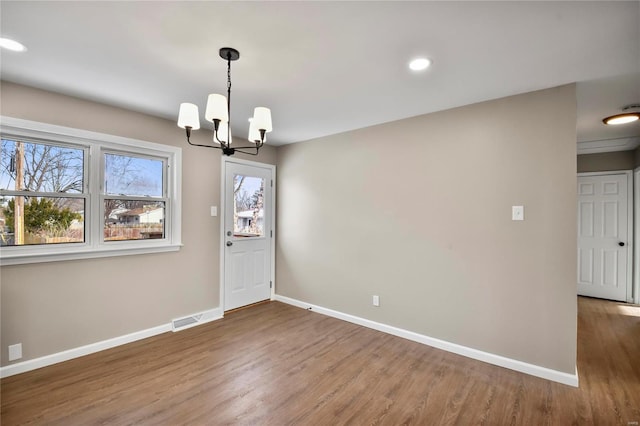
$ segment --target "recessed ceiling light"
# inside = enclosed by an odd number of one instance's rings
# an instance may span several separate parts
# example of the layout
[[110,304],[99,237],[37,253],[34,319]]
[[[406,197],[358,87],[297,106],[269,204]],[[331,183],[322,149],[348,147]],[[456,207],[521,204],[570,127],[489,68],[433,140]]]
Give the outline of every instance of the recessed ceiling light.
[[27,50],[25,46],[22,44],[14,40],[7,38],[0,38],[0,47],[3,48],[13,51],[18,52],[23,52]]
[[427,69],[431,64],[431,60],[430,60],[426,58],[417,58],[412,60],[409,64],[409,68],[414,71],[421,71]]
[[617,125],[630,123],[636,121],[640,119],[640,112],[629,111],[636,109],[640,109],[640,104],[634,104],[626,106],[622,109],[623,113],[607,117],[603,119],[603,123],[607,125]]
[[636,121],[640,118],[640,113],[628,113],[626,114],[620,114],[608,117],[603,120],[604,123],[608,125],[617,125],[630,123]]

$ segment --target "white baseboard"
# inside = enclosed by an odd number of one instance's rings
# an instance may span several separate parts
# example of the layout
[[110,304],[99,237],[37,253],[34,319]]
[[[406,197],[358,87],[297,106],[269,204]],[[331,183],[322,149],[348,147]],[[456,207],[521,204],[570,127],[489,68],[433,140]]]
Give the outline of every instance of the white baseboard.
[[430,346],[470,358],[549,380],[571,386],[578,387],[578,381],[577,368],[575,375],[527,363],[471,348],[413,332],[403,329],[344,313],[276,294],[274,300],[346,321]]
[[[33,359],[5,366],[0,369],[0,379],[55,364],[90,354],[150,337],[167,332],[172,331],[172,323],[168,323],[162,325],[139,331],[79,347]],[[223,318],[223,312],[221,308],[215,308],[195,315],[202,315],[201,320],[193,325],[199,325],[219,319]]]

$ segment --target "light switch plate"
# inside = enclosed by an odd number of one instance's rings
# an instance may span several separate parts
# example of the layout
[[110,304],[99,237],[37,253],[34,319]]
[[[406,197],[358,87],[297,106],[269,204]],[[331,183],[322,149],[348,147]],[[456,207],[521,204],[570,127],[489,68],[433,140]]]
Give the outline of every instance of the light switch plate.
[[512,220],[515,221],[523,221],[524,219],[524,206],[512,206]]
[[212,217],[216,217],[217,215],[217,206],[212,206],[211,205],[210,210],[211,213],[210,213]]

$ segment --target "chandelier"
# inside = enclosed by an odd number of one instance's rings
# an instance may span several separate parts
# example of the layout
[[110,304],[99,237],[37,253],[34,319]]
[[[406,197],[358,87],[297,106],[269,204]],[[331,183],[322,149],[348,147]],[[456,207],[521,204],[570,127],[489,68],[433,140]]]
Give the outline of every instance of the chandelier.
[[[219,94],[209,94],[205,112],[205,119],[213,124],[213,139],[214,145],[195,144],[190,141],[191,131],[200,128],[199,114],[197,105],[190,103],[180,103],[178,126],[186,131],[187,142],[191,145],[210,148],[221,149],[224,155],[230,156],[237,152],[253,155],[257,155],[266,140],[266,133],[272,131],[271,110],[264,107],[255,107],[253,116],[250,120],[248,140],[251,145],[231,147],[232,139],[230,121],[231,89],[231,62],[239,59],[240,55],[238,50],[228,47],[219,49],[219,56],[227,62],[227,97]],[[248,149],[256,152],[244,151]]]

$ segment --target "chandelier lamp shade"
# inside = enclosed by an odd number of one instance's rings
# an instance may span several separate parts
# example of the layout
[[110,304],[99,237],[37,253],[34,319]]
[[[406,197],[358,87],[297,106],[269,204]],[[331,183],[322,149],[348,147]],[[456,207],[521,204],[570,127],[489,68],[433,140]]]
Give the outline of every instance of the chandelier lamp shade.
[[219,54],[221,58],[227,61],[227,96],[216,94],[209,94],[207,100],[204,119],[213,124],[213,145],[208,145],[192,143],[190,139],[192,131],[200,129],[200,117],[197,104],[185,103],[180,104],[179,114],[177,123],[179,127],[185,129],[187,141],[190,145],[210,148],[221,149],[224,155],[230,156],[237,152],[253,155],[257,155],[266,140],[266,134],[272,130],[271,112],[269,108],[261,107],[255,107],[253,117],[249,119],[249,132],[248,137],[249,145],[231,147],[232,139],[230,123],[231,89],[231,62],[239,59],[240,55],[237,50],[229,47],[220,48]]

